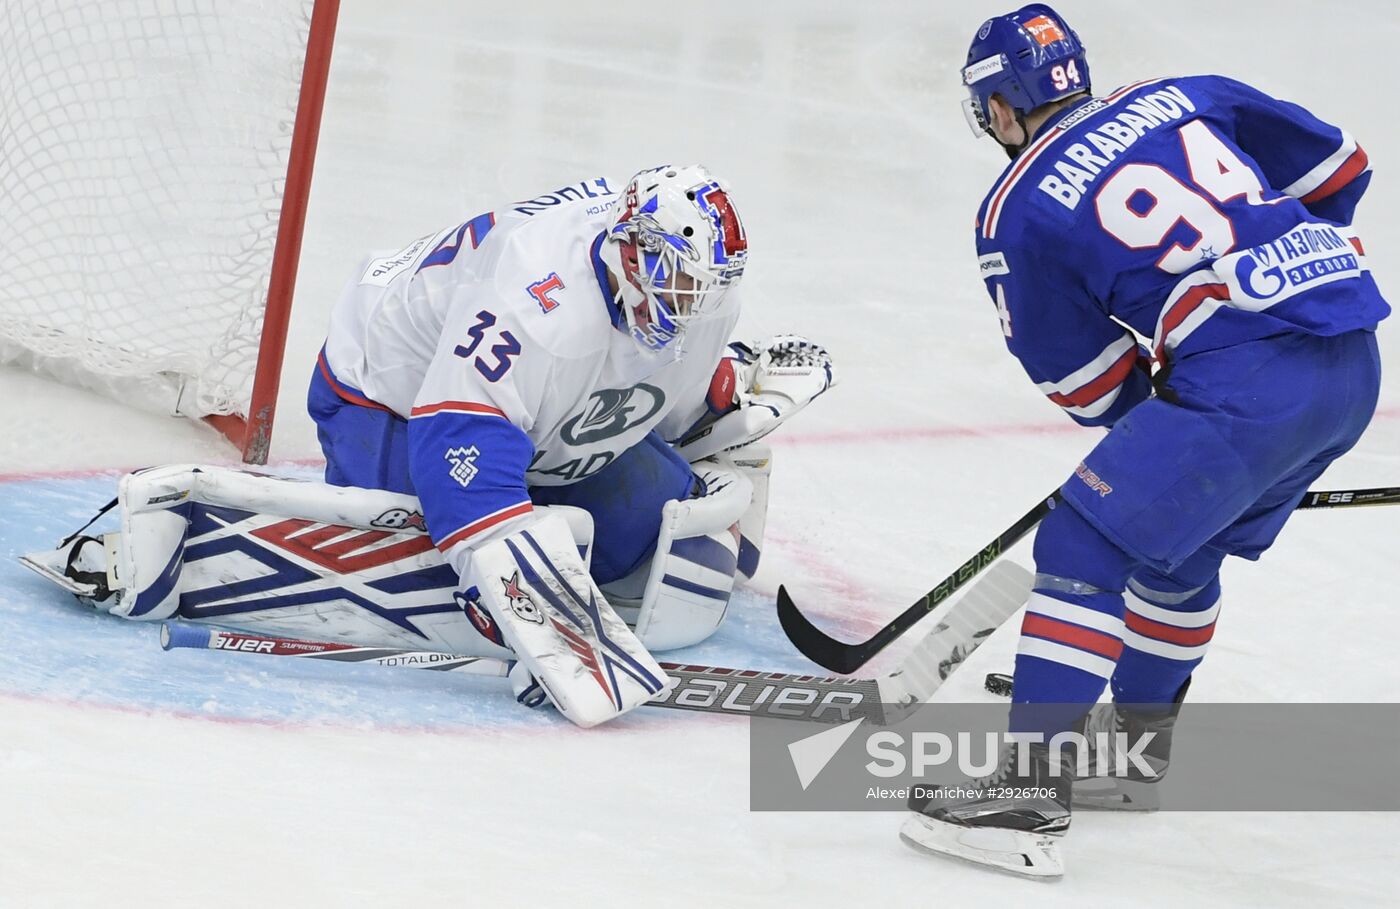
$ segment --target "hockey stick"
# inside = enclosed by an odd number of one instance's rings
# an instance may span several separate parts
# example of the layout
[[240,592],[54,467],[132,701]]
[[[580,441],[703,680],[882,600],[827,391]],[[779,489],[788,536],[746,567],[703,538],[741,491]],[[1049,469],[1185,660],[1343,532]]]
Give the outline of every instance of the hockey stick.
[[1308,509],[1400,504],[1400,487],[1387,487],[1350,490],[1328,491],[1308,491],[1297,507],[1300,510]]
[[[843,674],[854,672],[883,650],[1035,528],[1053,509],[1061,497],[1058,489],[1024,515],[981,550],[866,641],[853,644],[839,641],[817,628],[798,608],[784,586],[780,586],[777,599],[778,618],[785,634],[802,654],[824,668]],[[1298,506],[1298,510],[1393,504],[1400,503],[1400,487],[1347,490],[1316,490],[1307,492]]]
[[[661,666],[679,684],[649,706],[715,713],[838,722],[864,716],[881,725],[896,721],[906,710],[929,699],[948,676],[1024,603],[1029,596],[1032,574],[1015,563],[1007,562],[995,566],[950,609],[942,622],[908,654],[897,669],[872,678],[836,678],[663,662]],[[205,625],[166,622],[161,626],[162,649],[189,648],[219,650],[490,676],[506,676],[510,663],[489,657],[464,657],[437,652],[296,640],[228,630]]]
[[893,620],[864,642],[851,644],[838,641],[816,627],[797,607],[784,586],[779,585],[777,608],[780,624],[789,639],[803,655],[825,668],[844,674],[853,673],[1000,557],[1002,553],[1018,542],[1040,523],[1061,498],[1057,490],[1039,503]]

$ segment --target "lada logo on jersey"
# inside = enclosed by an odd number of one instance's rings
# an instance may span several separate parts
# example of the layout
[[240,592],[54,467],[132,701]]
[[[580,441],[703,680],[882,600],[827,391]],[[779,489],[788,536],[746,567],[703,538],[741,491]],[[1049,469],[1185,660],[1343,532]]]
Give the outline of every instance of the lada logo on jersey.
[[522,619],[537,624],[543,624],[544,618],[531,597],[520,587],[518,570],[508,579],[501,579],[510,608]]
[[584,445],[618,436],[634,427],[645,423],[659,411],[665,402],[665,394],[658,388],[642,383],[627,389],[604,389],[594,392],[582,412],[569,419],[560,429],[561,438],[570,445]]

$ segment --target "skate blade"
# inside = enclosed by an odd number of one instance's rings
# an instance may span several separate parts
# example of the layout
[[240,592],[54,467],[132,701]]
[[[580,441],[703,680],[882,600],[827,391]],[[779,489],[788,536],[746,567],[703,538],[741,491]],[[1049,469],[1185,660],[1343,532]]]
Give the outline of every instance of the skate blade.
[[88,598],[93,596],[96,589],[94,585],[77,582],[64,573],[67,555],[67,549],[58,549],[45,552],[28,553],[20,555],[18,559],[21,564],[42,576],[59,587],[79,597]]
[[988,827],[965,827],[941,821],[915,813],[906,820],[900,831],[901,840],[921,852],[945,856],[1019,876],[1047,882],[1059,879],[1064,873],[1064,866],[1059,854],[1056,835],[1042,834]]
[[1160,807],[1159,791],[1156,784],[1132,780],[1088,778],[1075,780],[1072,795],[1072,807],[1078,809],[1147,813],[1157,811]]

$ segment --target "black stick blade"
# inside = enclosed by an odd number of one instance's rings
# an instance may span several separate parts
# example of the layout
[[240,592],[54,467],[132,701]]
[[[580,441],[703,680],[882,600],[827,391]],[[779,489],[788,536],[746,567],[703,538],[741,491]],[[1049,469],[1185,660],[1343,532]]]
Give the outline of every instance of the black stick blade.
[[804,656],[826,669],[842,674],[849,674],[854,672],[868,661],[873,654],[866,654],[865,650],[875,639],[858,644],[849,644],[834,639],[816,627],[797,607],[787,592],[784,586],[780,586],[777,599],[777,610],[780,624],[788,638]]
[[[835,639],[819,629],[798,609],[784,587],[778,589],[777,607],[780,624],[788,638],[804,656],[827,669],[842,674],[853,673],[911,628],[1031,531],[1055,508],[1061,494],[1057,491],[1044,499],[985,547],[869,639],[859,643],[846,643]],[[1298,509],[1329,508],[1400,504],[1400,486],[1347,490],[1310,490],[1297,505]]]

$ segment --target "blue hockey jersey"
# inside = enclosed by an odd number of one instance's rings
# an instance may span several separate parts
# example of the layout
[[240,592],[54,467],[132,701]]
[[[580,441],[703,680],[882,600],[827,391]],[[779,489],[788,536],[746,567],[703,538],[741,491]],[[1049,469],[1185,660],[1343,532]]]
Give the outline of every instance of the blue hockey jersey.
[[1366,155],[1350,135],[1305,111],[1226,77],[1200,76],[1139,82],[1060,112],[1005,171],[982,203],[975,228],[980,270],[1000,316],[1008,347],[1043,392],[1083,425],[1110,425],[1151,393],[1150,382],[1136,361],[1149,354],[1160,362],[1286,333],[1329,335],[1373,327],[1390,312],[1369,272],[1363,244],[1348,225],[1371,176]]

